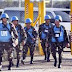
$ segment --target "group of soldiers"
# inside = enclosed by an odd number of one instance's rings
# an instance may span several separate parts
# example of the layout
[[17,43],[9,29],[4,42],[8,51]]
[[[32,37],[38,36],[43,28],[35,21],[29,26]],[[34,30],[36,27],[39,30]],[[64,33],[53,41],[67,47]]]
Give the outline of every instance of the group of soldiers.
[[[45,23],[41,24],[39,27],[38,34],[35,29],[35,28],[31,26],[32,20],[29,18],[27,18],[25,22],[26,26],[23,28],[19,23],[18,24],[19,20],[17,16],[13,16],[11,19],[11,22],[8,22],[9,17],[8,14],[4,13],[1,16],[2,23],[1,21],[0,26],[0,70],[1,72],[2,64],[2,57],[5,49],[7,51],[8,55],[8,62],[9,60],[8,70],[11,70],[11,68],[13,64],[13,58],[12,53],[14,49],[16,50],[17,58],[16,68],[17,67],[19,67],[19,63],[21,58],[21,63],[24,64],[24,61],[26,57],[27,51],[28,53],[28,47],[30,50],[30,55],[31,57],[30,64],[33,64],[33,60],[35,45],[37,36],[39,35],[40,40],[41,42],[41,46],[42,46],[45,57],[45,60],[47,60],[47,62],[50,62],[50,54],[51,52],[55,61],[54,60],[54,64],[55,68],[57,64],[56,49],[58,48],[59,60],[58,68],[61,68],[62,57],[61,53],[62,55],[63,48],[65,48],[67,46],[68,42],[67,34],[65,28],[61,25],[60,24],[61,20],[62,22],[62,17],[58,15],[55,17],[55,21],[53,25],[51,22],[49,21],[51,21],[51,17],[48,15],[45,16]],[[23,47],[23,48],[21,51],[20,45],[24,46]],[[20,53],[22,53],[22,55],[20,58]]]

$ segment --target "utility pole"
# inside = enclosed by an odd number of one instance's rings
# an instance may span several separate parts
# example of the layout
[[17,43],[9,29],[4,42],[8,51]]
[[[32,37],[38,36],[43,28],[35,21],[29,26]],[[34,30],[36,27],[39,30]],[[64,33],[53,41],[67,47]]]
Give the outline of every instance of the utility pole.
[[21,4],[22,0],[19,0],[19,8],[21,8]]
[[53,0],[51,0],[51,6],[53,9]]

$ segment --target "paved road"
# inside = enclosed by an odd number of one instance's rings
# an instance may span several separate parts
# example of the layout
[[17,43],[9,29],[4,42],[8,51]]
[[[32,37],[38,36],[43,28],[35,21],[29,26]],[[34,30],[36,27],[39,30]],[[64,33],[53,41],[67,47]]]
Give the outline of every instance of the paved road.
[[[27,57],[25,61],[25,65],[22,65],[20,62],[20,67],[18,68],[14,67],[16,66],[12,67],[12,70],[10,71],[8,71],[6,66],[4,65],[8,65],[8,62],[3,62],[3,65],[6,67],[3,67],[2,72],[72,72],[72,57],[70,52],[64,52],[63,54],[63,58],[62,67],[63,68],[59,69],[58,68],[53,66],[53,61],[54,61],[51,55],[51,58],[50,56],[51,62],[48,62],[44,61],[44,56],[35,56],[34,59],[34,64],[30,65],[29,63],[30,57]],[[16,60],[14,60],[14,65],[16,62]],[[58,55],[57,54],[57,56],[58,56]]]

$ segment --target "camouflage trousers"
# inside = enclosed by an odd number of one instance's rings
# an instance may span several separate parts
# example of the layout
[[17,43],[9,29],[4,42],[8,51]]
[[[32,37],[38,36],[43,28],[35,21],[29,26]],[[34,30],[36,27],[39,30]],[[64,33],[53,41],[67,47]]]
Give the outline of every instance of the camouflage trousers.
[[47,48],[46,45],[46,41],[44,40],[42,40],[41,44],[45,57],[45,61],[47,57],[48,60],[50,56],[50,45],[49,43]]
[[28,53],[28,47],[30,50],[30,55],[33,60],[34,51],[35,47],[35,44],[27,43],[26,43],[23,48],[23,59],[27,58],[26,57],[27,51]]
[[53,56],[55,60],[56,62],[57,60],[56,53],[57,51],[57,47],[58,49],[59,60],[59,64],[62,63],[62,54],[63,50],[64,46],[63,48],[63,43],[52,43],[51,46],[51,51]]
[[3,53],[4,53],[4,50],[6,50],[8,55],[9,67],[11,67],[12,58],[13,58],[12,54],[13,48],[11,44],[6,42],[0,42],[0,65],[1,65]]
[[15,47],[16,51],[17,61],[17,66],[16,64],[17,68],[19,66],[20,56],[21,58],[21,53],[22,51],[20,47],[20,43]]

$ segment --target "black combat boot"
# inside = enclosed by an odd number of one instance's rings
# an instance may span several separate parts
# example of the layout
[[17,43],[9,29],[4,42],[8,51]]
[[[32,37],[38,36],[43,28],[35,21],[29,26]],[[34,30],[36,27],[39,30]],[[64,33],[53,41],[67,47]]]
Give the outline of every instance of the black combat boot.
[[59,63],[58,66],[58,68],[61,68],[61,63]]
[[1,72],[2,65],[0,65],[0,70]]
[[45,52],[45,56],[44,60],[46,60],[47,56],[46,58],[46,54]]
[[49,60],[50,56],[50,53],[48,53],[47,60],[47,62],[50,62],[50,58]]
[[24,51],[23,50],[23,54],[21,62],[24,66],[24,61],[26,57],[26,55]]
[[55,61],[54,64],[55,68],[57,64],[57,60],[56,56],[53,56]]
[[57,64],[57,60],[55,60],[54,64],[55,68]]
[[61,53],[59,53],[59,61],[58,68],[61,68],[62,58]]
[[0,56],[0,70],[1,72],[2,64],[2,56]]
[[19,67],[19,60],[18,58],[16,67]]
[[33,64],[33,55],[31,58],[30,64]]
[[13,61],[9,61],[8,71],[9,70],[11,70],[12,62]]

